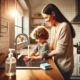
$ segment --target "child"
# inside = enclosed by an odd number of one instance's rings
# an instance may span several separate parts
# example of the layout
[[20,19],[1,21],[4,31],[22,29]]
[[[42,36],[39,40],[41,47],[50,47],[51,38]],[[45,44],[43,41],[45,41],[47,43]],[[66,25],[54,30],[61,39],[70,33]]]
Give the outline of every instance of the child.
[[30,57],[26,56],[22,59],[25,61],[30,61],[37,60],[41,60],[45,57],[46,57],[47,52],[48,54],[49,49],[49,45],[47,41],[49,37],[49,33],[47,29],[43,26],[39,26],[33,30],[31,34],[31,38],[35,39],[37,42],[37,43],[36,47],[30,55]]

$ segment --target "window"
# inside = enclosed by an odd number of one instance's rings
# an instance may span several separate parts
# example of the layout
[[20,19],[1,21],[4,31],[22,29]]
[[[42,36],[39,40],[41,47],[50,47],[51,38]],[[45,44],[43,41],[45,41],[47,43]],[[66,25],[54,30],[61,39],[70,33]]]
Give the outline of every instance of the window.
[[17,11],[16,10],[15,22],[15,38],[18,34],[22,33],[22,15]]

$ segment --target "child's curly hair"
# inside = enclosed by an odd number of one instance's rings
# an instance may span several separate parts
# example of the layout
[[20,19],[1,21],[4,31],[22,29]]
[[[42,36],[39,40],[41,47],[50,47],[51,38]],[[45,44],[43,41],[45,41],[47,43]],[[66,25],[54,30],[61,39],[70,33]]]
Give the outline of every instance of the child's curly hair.
[[47,40],[49,37],[49,33],[47,29],[43,26],[39,26],[33,30],[31,34],[31,38],[36,39],[43,39]]

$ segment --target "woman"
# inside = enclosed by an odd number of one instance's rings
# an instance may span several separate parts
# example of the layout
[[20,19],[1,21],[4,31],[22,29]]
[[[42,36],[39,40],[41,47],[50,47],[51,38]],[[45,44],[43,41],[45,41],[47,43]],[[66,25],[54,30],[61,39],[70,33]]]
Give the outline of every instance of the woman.
[[74,64],[73,53],[73,39],[75,36],[75,32],[72,26],[69,21],[65,18],[58,8],[53,4],[49,4],[47,5],[42,9],[41,13],[46,22],[50,23],[51,27],[52,25],[51,38],[50,47],[52,50],[47,56],[47,57],[54,56],[54,61],[60,71],[63,76],[65,80],[70,80],[71,75],[73,71]]

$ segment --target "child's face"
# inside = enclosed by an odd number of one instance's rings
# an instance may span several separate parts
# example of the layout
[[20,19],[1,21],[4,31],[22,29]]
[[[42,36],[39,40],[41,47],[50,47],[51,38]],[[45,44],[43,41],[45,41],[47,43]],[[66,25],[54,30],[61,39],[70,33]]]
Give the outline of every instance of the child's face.
[[44,39],[36,39],[37,42],[42,44],[43,43],[47,41]]

